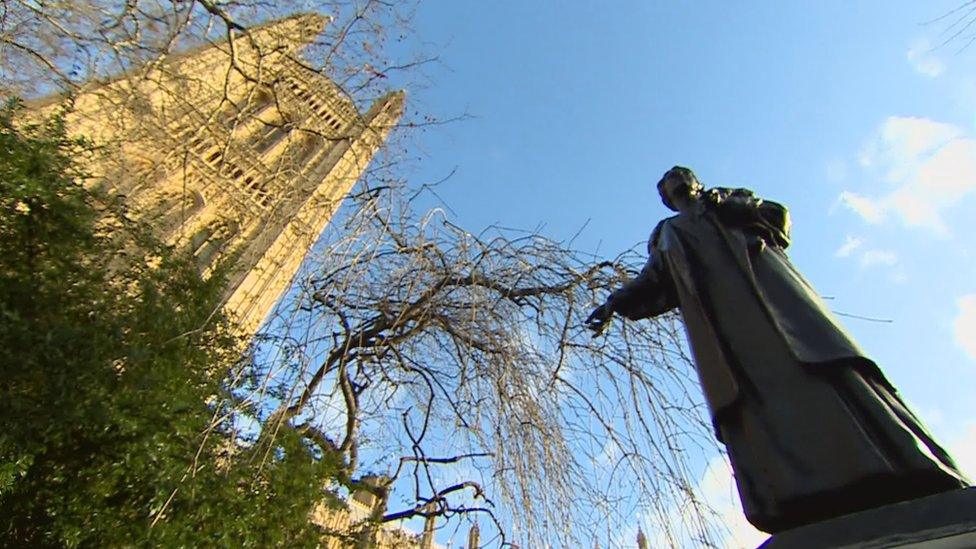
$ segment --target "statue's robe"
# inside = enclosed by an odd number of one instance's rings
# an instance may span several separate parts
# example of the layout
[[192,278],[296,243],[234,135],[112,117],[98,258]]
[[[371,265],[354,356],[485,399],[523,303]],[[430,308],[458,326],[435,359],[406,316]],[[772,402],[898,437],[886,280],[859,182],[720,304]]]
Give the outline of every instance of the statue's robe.
[[726,445],[747,519],[760,530],[775,532],[838,515],[968,485],[946,452],[934,441],[877,367],[836,321],[816,292],[790,262],[784,251],[789,242],[789,220],[785,207],[758,199],[745,189],[712,189],[689,211],[664,220],[654,229],[648,245],[650,259],[638,277],[610,296],[612,310],[634,320],[658,315],[679,307],[718,438]]

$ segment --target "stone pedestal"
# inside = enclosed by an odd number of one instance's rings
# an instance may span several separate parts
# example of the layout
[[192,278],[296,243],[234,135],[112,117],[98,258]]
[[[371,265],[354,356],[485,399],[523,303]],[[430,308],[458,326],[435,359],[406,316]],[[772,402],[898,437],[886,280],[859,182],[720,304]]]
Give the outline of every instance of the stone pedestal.
[[770,537],[759,549],[865,549],[888,548],[937,549],[976,549],[976,487],[972,487],[855,513],[781,532]]

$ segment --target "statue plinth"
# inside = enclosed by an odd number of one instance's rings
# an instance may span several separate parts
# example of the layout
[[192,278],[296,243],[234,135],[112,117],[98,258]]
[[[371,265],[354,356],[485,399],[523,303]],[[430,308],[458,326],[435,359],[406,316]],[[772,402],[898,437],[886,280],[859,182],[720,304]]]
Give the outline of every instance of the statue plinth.
[[960,549],[976,547],[976,488],[965,488],[858,512],[784,531],[771,536],[759,549],[854,549],[892,548],[935,549]]

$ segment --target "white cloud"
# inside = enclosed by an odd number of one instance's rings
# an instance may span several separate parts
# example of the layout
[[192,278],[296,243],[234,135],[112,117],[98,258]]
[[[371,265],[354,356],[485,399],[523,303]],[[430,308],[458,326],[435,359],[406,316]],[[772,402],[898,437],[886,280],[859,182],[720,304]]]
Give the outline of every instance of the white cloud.
[[608,437],[601,450],[597,455],[593,457],[593,463],[600,471],[608,471],[617,461],[621,455],[621,452],[619,446],[616,441]]
[[956,342],[970,358],[976,360],[976,293],[962,296],[957,301],[958,312],[953,322],[953,329]]
[[971,480],[976,479],[976,422],[971,422],[955,437],[950,440],[946,447],[946,449],[953,458],[961,471],[965,475]]
[[[710,516],[718,530],[712,532],[719,539],[709,536],[715,547],[722,549],[754,549],[770,536],[758,530],[748,523],[742,510],[730,463],[725,455],[719,454],[709,459],[695,490],[711,512]],[[695,522],[695,511],[690,507],[679,507],[668,509],[666,520],[670,529],[661,524],[654,513],[638,513],[637,524],[642,525],[650,547],[698,548],[702,545],[696,528],[686,531],[681,528]],[[618,530],[611,540],[610,547],[634,547],[638,526],[634,526]]]
[[873,163],[874,159],[870,151],[866,150],[862,150],[858,155],[858,162],[861,166],[865,168],[870,167]]
[[937,57],[932,52],[932,45],[926,40],[923,39],[913,42],[906,54],[907,60],[915,71],[931,78],[939,77],[945,70],[945,64]]
[[[846,235],[844,243],[836,250],[834,255],[838,258],[857,257],[862,268],[877,266],[895,267],[898,263],[898,256],[894,251],[872,248],[865,248],[865,241],[863,238]],[[892,281],[897,282],[904,282],[908,277],[900,270],[891,274]]]
[[864,243],[864,239],[857,237],[853,237],[850,235],[845,236],[845,242],[835,251],[835,257],[842,258],[849,256]]
[[897,255],[893,252],[885,250],[871,249],[863,252],[860,257],[860,262],[862,266],[866,267],[878,265],[894,266],[897,262]]
[[746,519],[742,510],[732,472],[731,466],[724,455],[720,455],[713,458],[709,463],[700,482],[700,490],[707,503],[715,510],[719,519],[728,530],[728,535],[719,546],[726,549],[755,548],[767,539],[769,535],[754,528]]
[[838,201],[849,209],[853,211],[863,219],[869,223],[874,224],[880,223],[884,218],[884,207],[880,204],[871,199],[850,191],[843,191],[839,196]]
[[888,195],[885,201],[887,208],[897,211],[905,225],[911,227],[927,227],[939,235],[944,235],[948,234],[948,229],[942,219],[942,214],[935,200],[927,199],[919,197],[917,189],[907,188],[901,188]]
[[951,124],[938,122],[922,117],[900,117],[894,116],[886,119],[879,131],[880,141],[874,144],[873,150],[887,157],[887,161],[892,162],[903,159],[911,159],[935,150],[963,134],[961,129]]
[[861,164],[866,169],[875,170],[890,187],[875,198],[848,190],[842,191],[837,201],[856,213],[868,223],[877,224],[884,220],[889,212],[895,214],[905,226],[925,228],[942,235],[949,233],[944,221],[945,213],[968,195],[976,191],[976,139],[966,136],[961,128],[924,118],[912,117],[889,117],[878,130],[875,137],[860,153]]

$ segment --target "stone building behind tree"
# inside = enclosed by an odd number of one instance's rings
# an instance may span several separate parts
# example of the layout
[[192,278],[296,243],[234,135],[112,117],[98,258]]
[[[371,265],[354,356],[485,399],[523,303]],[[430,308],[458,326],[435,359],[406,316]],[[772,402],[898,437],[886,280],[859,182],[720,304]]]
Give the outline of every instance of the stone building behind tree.
[[[314,40],[330,19],[316,14],[301,14],[255,27],[244,33],[139,68],[107,82],[89,85],[75,92],[68,120],[69,130],[92,139],[97,148],[92,184],[121,199],[132,218],[149,224],[158,239],[190,253],[204,277],[221,265],[227,278],[222,306],[241,336],[254,335],[289,286],[302,261],[401,116],[404,104],[403,91],[389,92],[360,113],[352,99],[330,79],[304,63],[300,50]],[[32,105],[48,113],[61,106],[65,99],[56,96]]]

